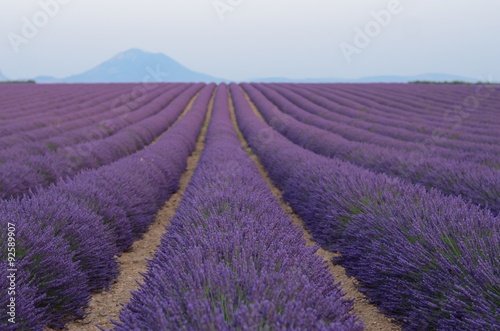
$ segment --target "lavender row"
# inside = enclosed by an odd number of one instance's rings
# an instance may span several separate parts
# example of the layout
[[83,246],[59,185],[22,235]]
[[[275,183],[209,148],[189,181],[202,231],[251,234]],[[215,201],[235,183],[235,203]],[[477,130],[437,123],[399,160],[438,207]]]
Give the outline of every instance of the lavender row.
[[[431,135],[435,132],[451,132],[453,139],[464,143],[468,142],[490,144],[498,143],[498,138],[494,133],[498,125],[491,124],[484,121],[474,124],[474,122],[484,107],[480,107],[495,90],[491,87],[484,87],[486,92],[479,95],[466,96],[457,104],[450,100],[447,105],[433,110],[426,100],[420,100],[419,108],[409,106],[405,99],[396,107],[391,105],[395,102],[386,96],[377,98],[369,95],[365,91],[355,92],[356,86],[341,93],[340,89],[330,90],[336,96],[332,98],[332,94],[318,91],[313,92],[321,93],[324,97],[331,98],[331,101],[337,102],[341,99],[345,103],[353,103],[358,104],[357,108],[363,111],[363,117],[371,121],[382,125],[386,124],[418,134]],[[396,112],[403,116],[397,120],[393,120],[387,117]],[[419,113],[417,109],[424,109],[424,114]],[[339,97],[344,92],[348,97]],[[412,119],[412,114],[418,114],[416,118]],[[432,116],[430,114],[428,108],[432,109]],[[426,120],[429,116],[434,118],[431,120]],[[462,129],[457,132],[456,127]],[[374,99],[378,99],[377,103]]]
[[500,312],[498,308],[500,297],[500,262],[500,220],[488,212],[455,197],[446,197],[436,190],[428,190],[382,174],[378,175],[347,162],[323,157],[299,147],[258,119],[239,87],[232,84],[231,89],[236,109],[237,119],[243,133],[278,187],[284,191],[284,198],[303,219],[317,242],[327,249],[339,252],[342,256],[336,260],[360,281],[360,289],[385,312],[400,321],[406,330],[497,330],[500,326]]
[[[40,112],[46,112],[51,110],[51,105],[54,101],[60,104],[65,105],[74,104],[76,100],[86,96],[98,96],[110,88],[104,89],[89,85],[77,88],[72,88],[54,85],[49,86],[26,84],[2,84],[0,91],[3,95],[0,101],[0,116],[5,120],[9,122],[25,116],[36,115]],[[122,87],[114,86],[116,90],[124,88]]]
[[189,154],[193,151],[214,87],[211,85],[202,90],[190,111],[154,144],[135,154],[97,170],[85,171],[69,181],[59,183],[23,199],[0,202],[0,235],[1,253],[0,284],[7,289],[7,268],[5,264],[7,248],[7,223],[15,224],[16,248],[16,325],[8,324],[6,308],[9,298],[5,295],[0,296],[0,304],[3,308],[0,323],[1,330],[42,330],[47,326],[59,328],[71,320],[83,317],[91,292],[108,288],[119,272],[115,256],[131,247],[132,242],[144,233],[165,201],[178,187],[179,179],[186,167]]
[[[413,141],[430,142],[434,145],[452,149],[462,149],[472,150],[476,148],[485,150],[490,149],[498,149],[497,145],[493,144],[497,139],[494,136],[484,137],[468,134],[466,138],[458,136],[457,131],[465,120],[467,113],[471,116],[469,112],[464,111],[456,113],[447,110],[453,110],[453,105],[448,109],[444,110],[441,115],[444,128],[440,129],[435,129],[424,124],[419,120],[412,121],[408,119],[404,121],[394,122],[386,119],[384,113],[388,110],[383,107],[379,114],[375,115],[368,114],[379,105],[365,98],[349,99],[339,97],[335,90],[335,97],[328,93],[322,93],[316,90],[307,92],[308,89],[294,89],[295,92],[300,94],[314,103],[326,109],[330,109],[338,117],[340,113],[344,119],[349,119],[355,125],[377,133],[406,141]],[[352,106],[352,103],[358,103],[360,99],[369,106]],[[339,105],[338,102],[342,102],[345,105]],[[426,102],[422,102],[423,108]],[[438,139],[443,137],[448,139]],[[416,125],[412,123],[420,123]]]
[[294,93],[288,90],[277,87],[270,89],[263,85],[255,84],[251,86],[256,88],[284,112],[292,116],[302,122],[331,132],[340,136],[339,139],[343,138],[352,141],[377,145],[384,150],[388,148],[396,150],[400,150],[404,153],[412,153],[416,151],[432,151],[432,156],[442,157],[446,159],[465,160],[487,166],[500,168],[500,156],[491,153],[491,151],[478,151],[477,149],[464,151],[451,150],[443,147],[428,145],[416,142],[409,142],[381,135],[358,127],[354,125],[347,124],[332,120],[329,111]]
[[[398,114],[402,118],[411,117],[428,119],[431,123],[442,124],[442,116],[440,116],[445,108],[450,108],[461,103],[470,96],[484,96],[483,102],[478,105],[478,118],[471,118],[471,126],[481,129],[482,127],[475,121],[481,117],[484,111],[489,112],[490,110],[484,104],[492,97],[495,90],[494,86],[484,85],[477,85],[477,89],[469,91],[466,95],[461,93],[451,95],[441,90],[438,98],[430,94],[429,91],[421,91],[416,94],[419,95],[414,97],[416,85],[391,86],[391,89],[385,89],[383,93],[376,92],[378,84],[370,84],[361,88],[357,87],[350,89],[344,89],[344,92],[352,96],[356,99],[360,97],[364,100],[367,99],[372,99],[380,104],[388,107],[394,115]],[[422,106],[425,101],[425,107]]]
[[5,149],[20,143],[32,142],[75,129],[84,125],[89,125],[98,122],[102,116],[101,114],[112,109],[105,103],[116,96],[116,92],[108,91],[104,95],[96,98],[89,99],[85,102],[81,101],[77,103],[73,103],[59,108],[58,104],[54,102],[52,106],[54,110],[48,114],[41,114],[42,119],[23,118],[10,124],[6,124],[2,129],[2,136],[0,139],[1,149]]
[[107,109],[104,104],[92,111],[97,114],[91,116],[87,116],[54,128],[45,128],[30,132],[29,135],[34,142],[22,142],[1,151],[0,162],[3,163],[9,160],[37,155],[42,155],[49,154],[60,151],[67,147],[107,138],[130,126],[158,113],[170,104],[182,91],[186,90],[189,86],[184,86],[178,86],[167,91],[159,91],[145,99],[141,100],[141,105],[134,108],[127,109],[120,107]]
[[[32,149],[36,149],[38,147],[36,143],[41,141],[43,142],[49,138],[57,136],[65,136],[70,133],[74,134],[82,130],[87,131],[91,128],[96,132],[100,125],[108,130],[112,130],[112,128],[107,128],[105,124],[110,119],[128,116],[132,112],[138,108],[131,108],[131,105],[114,105],[114,100],[120,100],[117,98],[111,99],[112,94],[101,100],[90,100],[90,106],[83,105],[79,106],[80,111],[74,112],[68,108],[60,109],[61,113],[49,116],[42,124],[36,121],[28,121],[34,129],[27,129],[24,121],[17,126],[10,127],[17,133],[0,138],[1,149],[6,149],[23,143]],[[147,105],[160,97],[165,91],[159,88],[145,95],[138,99],[136,104],[143,105]],[[23,130],[18,126],[24,126]],[[105,132],[102,128],[100,131]]]
[[271,330],[275,329],[300,330],[361,330],[363,326],[350,314],[351,304],[343,300],[340,291],[320,258],[314,255],[316,248],[306,246],[302,233],[284,213],[254,164],[242,149],[230,120],[226,87],[223,83],[217,90],[212,118],[207,134],[205,149],[177,212],[154,258],[149,264],[143,286],[132,294],[132,298],[121,313],[115,330]]
[[[257,90],[250,85],[242,84],[266,120],[274,128],[295,143],[318,154],[341,159],[380,173],[384,173],[407,179],[415,183],[437,188],[448,195],[461,195],[464,199],[473,201],[474,203],[490,209],[495,213],[500,212],[500,170],[491,168],[468,162],[448,160],[433,156],[428,157],[423,154],[413,154],[368,144],[349,141],[337,135],[297,121],[292,117],[277,110],[269,100]],[[455,180],[460,177],[460,181]]]
[[[0,105],[4,110],[4,107],[14,107],[20,101],[26,101],[26,91],[32,90],[32,96],[40,97],[44,95],[56,96],[57,94],[61,99],[65,97],[60,94],[60,87],[63,85],[53,85],[51,86],[43,84],[21,84],[17,83],[15,84],[3,83],[0,92],[0,96],[2,97],[0,101]],[[86,90],[95,90],[95,87],[86,84]],[[75,93],[81,92],[81,88],[80,90],[74,90]]]
[[85,111],[89,108],[108,102],[119,95],[120,91],[123,93],[123,88],[109,87],[93,93],[87,93],[80,95],[75,95],[75,93],[68,93],[73,89],[64,90],[60,90],[60,93],[69,94],[70,100],[61,100],[56,96],[45,95],[41,97],[31,96],[29,91],[26,91],[27,96],[25,96],[28,100],[32,100],[32,104],[26,104],[28,101],[19,102],[16,107],[8,112],[8,118],[15,114],[15,118],[7,119],[3,121],[0,127],[0,136],[3,140],[9,136],[28,132],[32,130],[41,129],[45,127],[56,126],[73,119],[86,117]]
[[[192,86],[179,95],[166,107],[156,114],[129,126],[113,135],[103,139],[99,139],[76,145],[62,148],[53,153],[42,155],[27,156],[7,161],[0,165],[0,198],[8,198],[22,195],[29,190],[34,190],[54,182],[61,178],[70,177],[85,169],[93,169],[110,163],[136,152],[152,142],[172,124],[182,112],[195,94],[202,88],[202,83]],[[172,94],[171,98],[176,97]]]
[[411,122],[412,117],[420,121],[427,120],[431,126],[442,125],[446,123],[443,119],[443,113],[456,107],[461,106],[466,110],[465,108],[475,108],[474,116],[468,118],[469,125],[465,129],[478,134],[482,133],[491,136],[491,129],[498,126],[494,121],[490,123],[483,123],[487,118],[491,118],[491,111],[495,109],[494,103],[491,102],[496,90],[495,85],[478,85],[467,93],[452,95],[441,90],[438,98],[434,97],[427,92],[423,91],[418,93],[418,97],[411,96],[415,91],[415,85],[392,85],[390,89],[385,89],[382,95],[376,92],[378,84],[370,84],[362,87],[357,86],[347,89],[338,88],[352,98],[361,102],[374,101],[384,108],[384,113],[391,115],[399,115],[401,119]]
[[[481,109],[482,111],[478,113],[479,117],[483,115],[487,116],[493,112],[494,114],[500,103],[500,95],[497,88],[498,87],[493,84],[484,83],[486,84],[470,85],[430,85],[426,86],[420,85],[412,85],[406,88],[395,84],[389,86],[383,85],[376,85],[374,91],[379,91],[383,94],[388,93],[395,95],[403,91],[406,97],[418,103],[425,100],[434,105],[447,107],[450,104],[460,103],[469,96],[480,95],[487,96]],[[491,93],[484,93],[485,88],[490,89]]]
[[[399,128],[400,134],[404,137],[413,135],[422,141],[434,135],[449,135],[451,147],[466,145],[490,145],[498,143],[498,137],[494,135],[495,129],[484,123],[480,124],[474,124],[475,120],[480,123],[478,116],[484,109],[483,104],[488,97],[482,96],[477,98],[477,104],[470,104],[468,96],[457,102],[450,101],[446,105],[433,108],[425,99],[421,99],[414,103],[407,99],[404,89],[399,92],[399,103],[389,96],[372,96],[369,92],[378,84],[369,84],[359,91],[356,85],[351,89],[340,87],[333,89],[316,89],[308,86],[301,90],[310,92],[319,96],[321,104],[326,100],[334,105],[341,102],[344,107],[350,108],[352,113],[358,116],[364,121],[375,124],[372,129],[376,129],[379,125]],[[487,90],[488,95],[492,95],[494,91]],[[399,88],[395,85],[394,89]]]

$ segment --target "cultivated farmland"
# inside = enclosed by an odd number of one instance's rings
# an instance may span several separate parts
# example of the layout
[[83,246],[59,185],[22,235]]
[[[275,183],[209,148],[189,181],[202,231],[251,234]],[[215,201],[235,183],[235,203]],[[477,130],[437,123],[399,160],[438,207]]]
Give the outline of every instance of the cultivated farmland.
[[109,84],[69,85],[3,84],[0,88],[0,241],[1,330],[98,330],[98,326],[114,330],[500,330],[500,86],[485,84],[222,84],[182,83],[176,84]]

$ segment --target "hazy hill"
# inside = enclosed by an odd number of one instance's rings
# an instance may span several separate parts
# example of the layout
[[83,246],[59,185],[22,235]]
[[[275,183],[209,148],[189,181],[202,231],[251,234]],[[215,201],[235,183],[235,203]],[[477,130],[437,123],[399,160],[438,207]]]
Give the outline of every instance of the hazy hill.
[[148,82],[152,83],[157,82],[219,82],[223,80],[221,79],[193,71],[187,68],[171,58],[161,53],[148,53],[138,49],[130,49],[117,55],[101,64],[89,70],[79,74],[60,79],[47,76],[41,76],[34,79],[38,82],[47,83],[61,82],[74,83],[105,83]]

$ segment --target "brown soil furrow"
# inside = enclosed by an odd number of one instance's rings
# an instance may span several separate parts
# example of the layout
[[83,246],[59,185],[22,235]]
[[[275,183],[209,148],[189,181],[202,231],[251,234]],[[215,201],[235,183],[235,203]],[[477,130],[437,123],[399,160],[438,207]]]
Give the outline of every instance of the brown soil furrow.
[[186,107],[183,111],[167,130],[156,138],[151,144],[152,145],[156,143],[165,133],[185,116],[192,107],[195,101],[201,92],[201,90],[195,94]]
[[[340,286],[344,293],[346,298],[353,300],[354,304],[353,313],[362,320],[367,331],[393,331],[402,330],[399,326],[394,323],[392,319],[380,312],[376,306],[370,303],[364,294],[357,290],[357,280],[353,277],[347,276],[345,269],[341,266],[333,263],[332,259],[337,253],[330,252],[320,247],[316,254],[322,258],[328,267],[335,280],[340,282]],[[269,177],[266,170],[251,149],[239,129],[234,112],[234,107],[230,96],[230,109],[232,121],[241,143],[244,149],[250,156],[254,162],[273,193],[279,200],[283,208],[293,221],[303,232],[303,236],[308,246],[313,246],[317,245],[314,241],[311,234],[307,230],[303,221],[283,199],[283,192],[275,186]],[[250,99],[247,94],[243,91],[250,105],[258,117],[265,122],[264,119]]]
[[[194,152],[188,159],[187,168],[180,180],[179,186],[179,190],[174,194],[169,199],[158,213],[154,222],[142,238],[133,244],[131,251],[123,253],[118,259],[120,266],[120,275],[109,291],[93,294],[88,309],[88,315],[85,319],[73,322],[66,326],[71,331],[88,331],[99,330],[97,326],[98,325],[104,328],[109,328],[113,327],[111,319],[118,320],[119,314],[122,308],[131,298],[131,292],[139,288],[143,278],[142,274],[147,271],[147,259],[152,259],[161,242],[161,239],[167,230],[170,224],[170,219],[173,218],[202,153],[204,147],[206,133],[209,121],[211,116],[213,104],[213,95],[206,118]],[[177,121],[181,119],[189,110],[192,106],[198,94],[196,94]]]

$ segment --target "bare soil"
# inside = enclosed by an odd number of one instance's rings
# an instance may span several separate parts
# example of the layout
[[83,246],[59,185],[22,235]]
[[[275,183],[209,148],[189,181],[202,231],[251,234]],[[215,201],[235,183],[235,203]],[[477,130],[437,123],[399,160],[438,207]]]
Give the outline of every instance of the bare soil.
[[[349,277],[343,267],[332,262],[333,257],[340,254],[319,248],[316,254],[322,258],[329,269],[334,278],[339,284],[347,299],[353,300],[353,313],[364,323],[366,331],[398,331],[402,329],[394,321],[394,320],[388,317],[378,310],[376,306],[370,303],[364,294],[357,290],[358,281],[353,277]],[[230,96],[230,108],[232,121],[244,150],[248,153],[254,162],[273,193],[279,200],[284,210],[291,218],[294,224],[298,226],[303,231],[303,235],[308,246],[316,246],[311,234],[307,230],[302,219],[294,212],[290,205],[283,200],[283,192],[276,187],[272,182],[267,172],[257,157],[251,149],[239,129],[234,112],[234,107]],[[265,122],[262,116],[247,94],[243,91],[250,105],[258,117]]]
[[[166,233],[170,224],[170,219],[173,218],[195,169],[205,145],[205,138],[212,111],[213,101],[212,97],[206,118],[194,152],[188,159],[187,168],[180,180],[180,188],[165,204],[163,208],[159,211],[154,222],[140,240],[136,241],[129,252],[125,252],[117,258],[120,265],[120,275],[109,291],[93,294],[87,311],[88,315],[85,319],[76,321],[66,325],[70,331],[90,331],[99,330],[98,326],[105,328],[113,328],[112,320],[119,320],[119,313],[123,307],[131,299],[131,291],[138,289],[143,280],[142,276],[147,270],[147,259],[152,259],[160,244],[162,236]],[[177,120],[178,121],[191,109],[197,94],[192,100]]]

